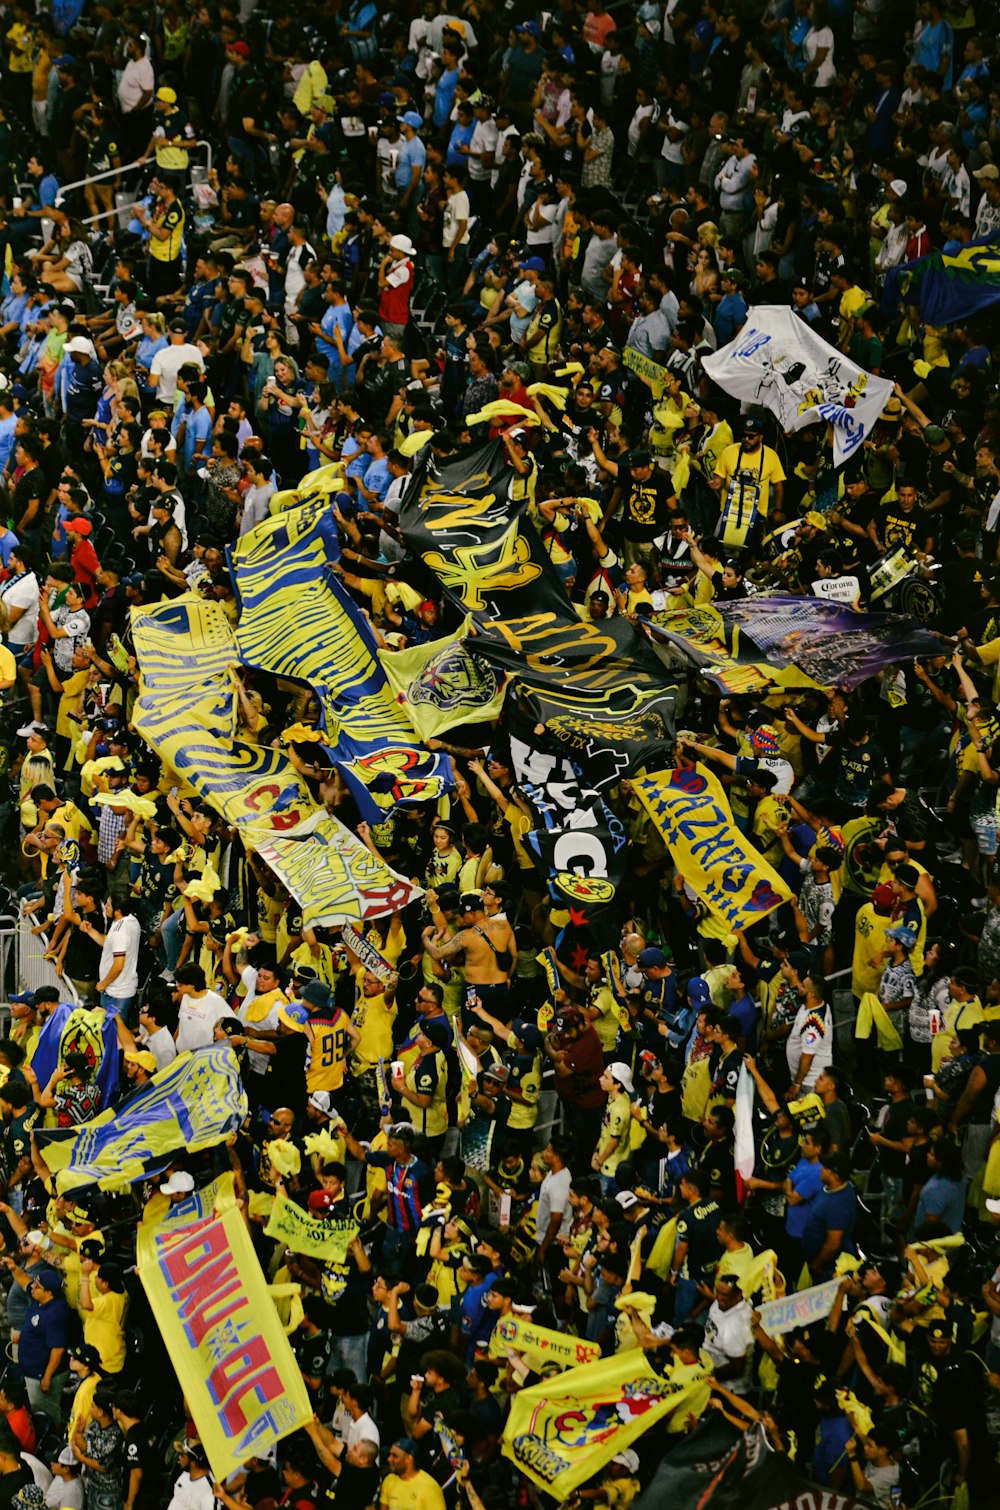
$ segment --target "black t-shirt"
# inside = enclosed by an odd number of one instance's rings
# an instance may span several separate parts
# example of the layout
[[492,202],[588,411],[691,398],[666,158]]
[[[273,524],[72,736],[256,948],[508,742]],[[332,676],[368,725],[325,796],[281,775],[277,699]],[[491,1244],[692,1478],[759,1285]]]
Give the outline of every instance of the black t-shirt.
[[367,1510],[367,1506],[376,1502],[381,1473],[378,1467],[374,1465],[364,1468],[343,1460],[339,1476],[332,1479],[321,1502],[326,1508],[334,1504],[337,1510]]
[[[908,1097],[904,1100],[890,1104],[881,1132],[883,1136],[892,1142],[901,1142],[907,1138],[907,1125],[913,1109],[913,1102]],[[906,1169],[906,1154],[879,1146],[879,1157],[882,1168],[885,1174],[895,1178],[903,1177]]]
[[933,534],[930,518],[924,509],[917,504],[908,512],[904,511],[897,502],[893,501],[883,506],[876,519],[876,532],[888,551],[900,545],[909,550],[922,550],[926,542]]
[[160,1487],[157,1457],[141,1423],[135,1423],[125,1434],[123,1448],[123,1486],[127,1494],[130,1486],[130,1476],[133,1470],[141,1470],[142,1476],[138,1493],[134,1502],[135,1510],[155,1510],[160,1501]]
[[638,542],[648,542],[667,532],[670,514],[675,506],[674,495],[669,481],[655,472],[647,481],[639,481],[627,476],[623,480],[627,489],[622,509],[622,532],[626,540]]
[[0,1510],[10,1510],[14,1497],[23,1486],[35,1483],[32,1474],[26,1467],[19,1467],[11,1473],[0,1475]]
[[[325,1392],[325,1375],[332,1348],[332,1338],[329,1332],[322,1329],[312,1336],[301,1332],[297,1333],[293,1340],[293,1351],[301,1372],[307,1382],[307,1387],[311,1395]],[[313,1378],[318,1378],[320,1384],[314,1388],[308,1381]]]
[[250,1505],[254,1507],[265,1500],[272,1499],[277,1500],[280,1495],[282,1486],[277,1469],[269,1465],[259,1470],[248,1469],[247,1478],[243,1487],[243,1492]]

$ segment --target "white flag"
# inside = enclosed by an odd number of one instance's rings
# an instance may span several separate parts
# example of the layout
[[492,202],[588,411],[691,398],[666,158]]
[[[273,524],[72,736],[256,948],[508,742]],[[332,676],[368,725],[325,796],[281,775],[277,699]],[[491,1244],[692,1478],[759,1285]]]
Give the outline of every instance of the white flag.
[[703,368],[725,392],[738,399],[767,407],[777,418],[786,435],[811,424],[832,422],[834,429],[834,463],[838,468],[856,451],[871,432],[894,389],[890,380],[867,373],[819,336],[786,306],[751,306],[745,324],[731,343],[702,360]]
[[735,1141],[734,1156],[735,1168],[745,1182],[752,1176],[756,1157],[753,1131],[754,1081],[746,1066],[741,1064],[737,1084],[734,1111],[734,1129]]

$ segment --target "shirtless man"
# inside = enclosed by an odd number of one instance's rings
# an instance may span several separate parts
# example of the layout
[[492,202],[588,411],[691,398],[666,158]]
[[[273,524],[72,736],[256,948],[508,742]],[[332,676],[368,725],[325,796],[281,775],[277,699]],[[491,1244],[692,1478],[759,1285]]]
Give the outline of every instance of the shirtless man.
[[[517,962],[517,947],[513,931],[505,917],[489,917],[480,894],[468,892],[461,897],[459,912],[459,930],[453,937],[442,942],[442,933],[431,926],[423,930],[424,947],[434,960],[449,962],[460,954],[464,954],[463,968],[466,982],[490,1014],[509,1024],[512,1019],[514,1008],[510,984]],[[472,1017],[463,1009],[463,1019]]]

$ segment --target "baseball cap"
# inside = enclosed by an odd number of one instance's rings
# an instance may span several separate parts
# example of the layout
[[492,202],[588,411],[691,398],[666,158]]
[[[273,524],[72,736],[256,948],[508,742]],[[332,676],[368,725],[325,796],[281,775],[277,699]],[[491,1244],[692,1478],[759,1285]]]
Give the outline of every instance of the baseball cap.
[[995,180],[1000,178],[1000,170],[995,163],[988,163],[979,169],[973,171],[973,176],[981,180]]
[[634,1091],[634,1087],[631,1070],[625,1062],[617,1061],[607,1066],[608,1072],[616,1082],[620,1085],[630,1094]]
[[136,1064],[151,1074],[157,1070],[157,1061],[154,1055],[148,1050],[126,1050],[124,1056],[125,1060]]
[[86,339],[82,337],[74,337],[65,343],[64,350],[70,353],[84,353],[89,354],[91,350],[91,343]]
[[627,1449],[616,1455],[612,1460],[613,1463],[626,1467],[630,1473],[634,1475],[638,1473],[639,1469],[639,1458],[637,1453],[632,1449]]
[[330,1095],[327,1091],[321,1090],[311,1094],[308,1099],[308,1104],[318,1111],[328,1116],[332,1114],[333,1109]]
[[947,433],[941,426],[935,425],[929,425],[924,428],[924,438],[928,445],[937,445],[949,439]]
[[987,1198],[984,1203],[987,1211],[994,1215],[1000,1215],[1000,1198]]
[[640,969],[661,968],[667,964],[667,959],[663,950],[657,947],[651,946],[643,949],[637,957],[637,964]]
[[895,897],[891,885],[887,883],[881,883],[876,886],[871,899],[873,905],[877,911],[891,911],[894,905]]
[[687,988],[688,999],[691,1004],[699,1006],[706,1005],[711,999],[710,987],[702,976],[695,976],[688,981]]
[[57,1462],[61,1466],[69,1467],[74,1465],[76,1460],[72,1450],[68,1445],[61,1449],[56,1458],[49,1460]]
[[400,253],[406,256],[413,255],[416,249],[410,239],[404,235],[397,235],[392,237],[389,243],[389,249]]
[[518,264],[519,270],[526,270],[540,272],[545,271],[545,263],[541,258],[535,257],[530,257]]
[[90,521],[84,518],[77,517],[69,519],[64,522],[64,531],[75,533],[81,536],[86,536],[92,534],[92,526]]
[[539,23],[533,20],[519,24],[516,29],[520,32],[528,32],[535,40],[539,40],[542,36],[542,29]]
[[163,86],[156,91],[156,99],[162,103],[173,104],[177,103],[177,96],[176,91],[168,86]]
[[311,1005],[319,1007],[329,1007],[331,999],[331,993],[329,987],[323,982],[317,979],[309,982],[302,991],[302,1001]]
[[898,942],[906,948],[911,950],[916,946],[917,936],[916,931],[905,925],[886,929],[885,937]]
[[741,429],[744,434],[764,434],[764,424],[763,420],[755,416],[747,416],[742,420]]
[[847,1154],[839,1151],[821,1155],[820,1161],[823,1167],[828,1169],[842,1179],[848,1178],[850,1171],[850,1160]]
[[397,117],[399,121],[415,130],[419,130],[424,124],[422,116],[414,110],[410,110]]
[[248,60],[251,55],[251,50],[248,44],[242,41],[238,41],[227,44],[227,51]]
[[905,180],[899,179],[895,179],[890,182],[888,187],[896,196],[901,198],[905,196],[908,190],[908,186]]
[[168,324],[168,331],[172,333],[183,334],[187,334],[187,324],[182,320],[175,319]]
[[185,1171],[175,1171],[159,1188],[160,1192],[168,1195],[179,1194],[189,1194],[195,1189],[195,1182],[193,1176]]
[[946,1338],[954,1341],[955,1333],[954,1323],[942,1318],[938,1318],[929,1323],[926,1330],[926,1334],[929,1339],[935,1338],[939,1339]]
[[83,1342],[70,1349],[70,1356],[91,1370],[96,1370],[100,1368],[101,1359],[99,1350],[94,1345]]
[[76,59],[74,55],[65,52],[56,59],[55,66],[59,68],[75,65]]
[[31,1277],[32,1282],[37,1283],[50,1292],[58,1293],[62,1291],[64,1282],[63,1277],[56,1269],[45,1267],[32,1272]]
[[639,1199],[632,1190],[625,1190],[618,1193],[614,1199],[623,1211],[627,1211],[639,1205]]
[[419,1458],[419,1449],[416,1442],[411,1438],[406,1436],[398,1438],[394,1444],[396,1448],[404,1453],[417,1459]]
[[533,1052],[537,1052],[542,1046],[543,1036],[536,1024],[524,1019],[519,1019],[512,1024],[511,1030],[520,1043]]
[[286,1006],[279,1006],[276,1014],[280,1024],[294,1032],[304,1032],[308,1017],[308,1013],[305,1007],[298,1003],[291,1003]]
[[331,1210],[337,1203],[337,1199],[331,1191],[317,1190],[310,1193],[307,1202],[309,1211],[325,1213]]

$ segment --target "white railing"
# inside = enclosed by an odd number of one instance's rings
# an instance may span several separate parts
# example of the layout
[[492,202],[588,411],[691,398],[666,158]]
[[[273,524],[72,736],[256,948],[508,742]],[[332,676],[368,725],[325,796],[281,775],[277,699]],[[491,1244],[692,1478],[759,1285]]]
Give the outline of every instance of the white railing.
[[[32,931],[34,914],[25,914],[22,908],[19,915],[15,940],[16,948],[15,975],[18,993],[36,990],[43,986],[52,987],[59,991],[61,1000],[76,1005],[80,1004],[78,993],[70,980],[59,975],[53,962],[43,958],[50,944],[46,934],[35,935]],[[0,932],[0,948],[4,938]]]

